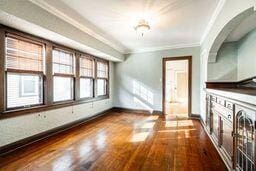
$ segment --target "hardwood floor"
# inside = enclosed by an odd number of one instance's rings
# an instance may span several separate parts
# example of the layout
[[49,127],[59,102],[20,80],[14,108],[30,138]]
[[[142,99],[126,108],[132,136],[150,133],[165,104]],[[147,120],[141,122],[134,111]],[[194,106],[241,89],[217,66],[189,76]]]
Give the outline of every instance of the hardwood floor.
[[129,170],[133,171],[142,170],[155,170],[159,171],[163,170],[219,170],[217,171],[226,170],[225,166],[198,120],[172,120],[164,117],[150,116],[143,114],[123,113],[111,112],[111,113],[59,134],[35,143],[6,155],[0,157],[0,170],[8,171],[9,170],[33,170],[40,171],[53,170],[57,171],[66,170],[109,170],[113,171],[124,170]]

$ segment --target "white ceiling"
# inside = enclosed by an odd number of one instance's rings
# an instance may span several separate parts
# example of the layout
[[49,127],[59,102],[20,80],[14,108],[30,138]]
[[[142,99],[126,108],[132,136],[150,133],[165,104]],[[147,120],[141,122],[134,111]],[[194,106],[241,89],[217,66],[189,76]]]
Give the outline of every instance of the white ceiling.
[[228,37],[227,36],[226,42],[230,42],[237,41],[241,39],[243,37],[248,33],[254,29],[256,28],[256,13],[252,14],[252,15],[248,17],[244,20],[232,31]]
[[[85,29],[92,35],[120,51],[124,53],[137,52],[182,47],[198,46],[215,9],[216,9],[219,0],[92,0],[45,0],[43,1],[37,1],[46,5],[47,2],[47,9],[54,13],[63,17],[71,22],[76,23],[77,26]],[[136,21],[141,18],[145,18],[149,23],[151,27],[150,31],[142,37],[135,32],[134,28]]]

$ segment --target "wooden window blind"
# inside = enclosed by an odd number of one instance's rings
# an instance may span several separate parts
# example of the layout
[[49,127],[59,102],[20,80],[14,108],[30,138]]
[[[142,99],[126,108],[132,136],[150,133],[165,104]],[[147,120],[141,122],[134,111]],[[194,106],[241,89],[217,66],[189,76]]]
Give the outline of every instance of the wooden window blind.
[[89,77],[93,77],[94,75],[94,60],[92,59],[87,58],[82,56],[80,59],[80,76]]
[[12,37],[10,36],[12,35],[7,35],[6,40],[6,69],[9,70],[19,70],[32,71],[36,71],[43,72],[43,63],[44,49],[43,45],[38,44],[24,40],[18,38]]
[[74,54],[69,52],[58,49],[54,49],[53,52],[53,73],[56,74],[64,74],[73,75],[74,73]]
[[108,64],[105,62],[103,62],[97,61],[97,77],[100,78],[108,78]]

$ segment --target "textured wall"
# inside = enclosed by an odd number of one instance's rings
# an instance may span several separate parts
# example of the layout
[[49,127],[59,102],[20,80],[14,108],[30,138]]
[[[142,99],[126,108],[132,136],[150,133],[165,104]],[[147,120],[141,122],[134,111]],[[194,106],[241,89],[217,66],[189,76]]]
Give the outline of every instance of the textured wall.
[[114,77],[113,70],[113,62],[110,65],[110,97],[109,99],[78,105],[53,110],[36,113],[14,117],[7,119],[0,120],[0,147],[19,140],[28,137],[48,130],[80,119],[89,117],[94,115],[98,113],[113,107],[112,98],[113,100],[113,75]]
[[256,76],[256,29],[255,29],[249,33],[240,40],[239,39],[238,46],[238,80],[240,80],[255,76]]
[[237,47],[235,42],[231,42],[233,43],[224,43],[218,51],[217,60],[215,63],[208,63],[208,80],[211,81],[217,80],[222,81],[236,81],[237,79]]
[[[192,56],[192,109],[192,113],[199,114],[199,96],[200,64],[199,47],[195,47],[193,48],[185,48],[144,53],[129,54],[124,62],[115,64],[115,92],[114,105],[118,107],[132,108],[139,109],[158,110],[162,111],[162,58],[165,57],[190,56]],[[137,93],[136,89],[142,89],[140,93]],[[153,96],[153,100],[150,99],[151,93]]]

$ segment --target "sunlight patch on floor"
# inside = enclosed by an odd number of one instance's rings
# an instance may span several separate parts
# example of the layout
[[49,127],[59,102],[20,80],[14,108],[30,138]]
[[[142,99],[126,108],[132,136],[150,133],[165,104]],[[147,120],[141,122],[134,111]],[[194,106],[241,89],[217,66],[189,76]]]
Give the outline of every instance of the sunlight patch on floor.
[[186,120],[182,121],[178,121],[178,126],[194,126],[193,121],[191,120]]
[[155,122],[147,122],[149,123],[145,123],[140,127],[143,128],[153,128],[155,124]]
[[172,130],[160,130],[157,132],[183,132],[196,131],[196,129],[176,129]]
[[165,123],[165,127],[168,127],[166,128],[171,127],[177,127],[178,125],[177,121],[166,121]]
[[156,120],[160,117],[156,115],[153,116],[151,116],[146,119],[149,120],[153,120],[151,121]]
[[166,128],[177,127],[193,126],[194,126],[193,121],[189,120],[176,120],[174,121],[165,121],[165,126]]
[[131,142],[138,142],[145,141],[145,140],[149,134],[149,132],[141,132],[139,133],[135,133],[132,137],[130,141]]

